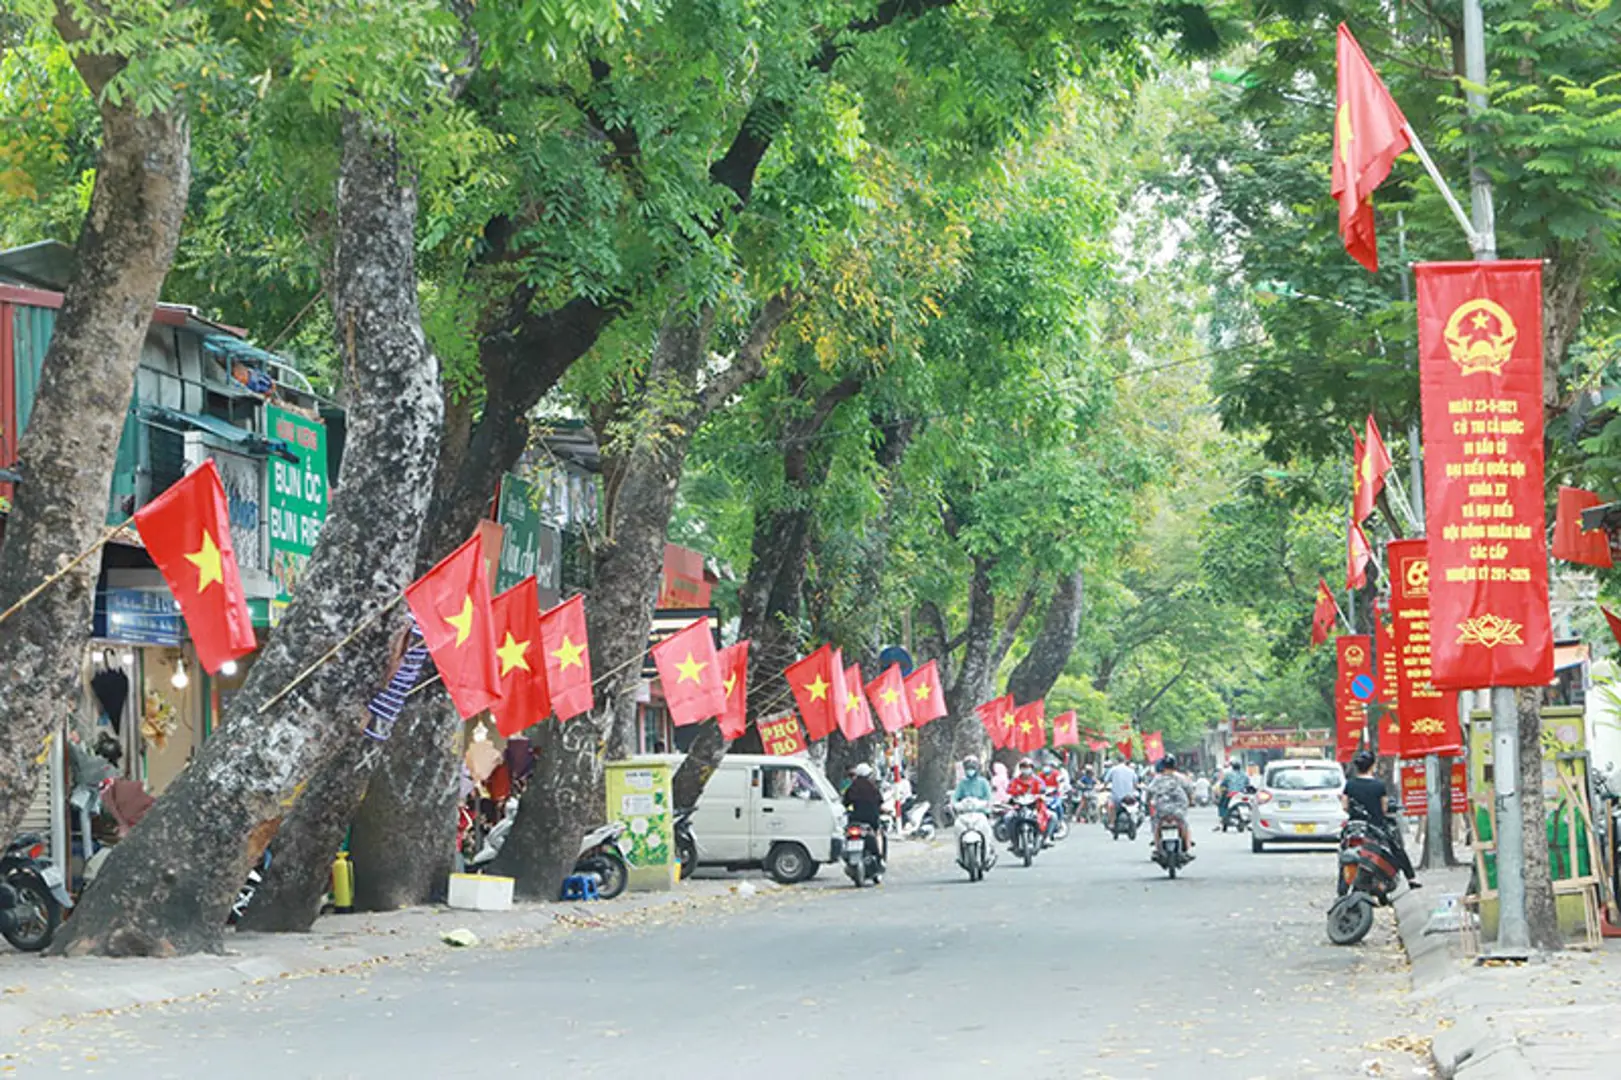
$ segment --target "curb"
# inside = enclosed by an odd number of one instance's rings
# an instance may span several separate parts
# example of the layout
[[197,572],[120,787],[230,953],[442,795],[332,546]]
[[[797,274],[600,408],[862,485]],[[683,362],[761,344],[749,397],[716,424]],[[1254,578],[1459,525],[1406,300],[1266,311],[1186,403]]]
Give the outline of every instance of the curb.
[[[1473,1014],[1460,1014],[1455,1006],[1447,1009],[1450,1026],[1437,1033],[1431,1044],[1432,1063],[1442,1080],[1461,1076],[1468,1080],[1533,1080],[1538,1074],[1514,1039],[1496,1030],[1488,1020]],[[1441,1000],[1449,987],[1459,985],[1469,978],[1470,964],[1454,954],[1455,934],[1442,931],[1429,933],[1432,909],[1421,894],[1407,889],[1394,903],[1399,935],[1410,964],[1412,992]]]

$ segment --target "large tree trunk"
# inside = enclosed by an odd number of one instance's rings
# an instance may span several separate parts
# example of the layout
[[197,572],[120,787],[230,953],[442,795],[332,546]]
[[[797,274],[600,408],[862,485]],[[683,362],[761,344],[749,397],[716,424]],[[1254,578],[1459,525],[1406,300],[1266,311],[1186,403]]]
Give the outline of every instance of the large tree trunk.
[[[124,66],[123,58],[79,53],[73,63],[99,104],[101,133],[91,205],[76,246],[77,271],[69,284],[46,356],[30,423],[19,440],[17,469],[22,473],[0,551],[0,610],[7,608],[95,542],[104,525],[111,477],[135,372],[155,304],[175,251],[189,188],[189,130],[185,102],[153,115],[140,115],[130,94],[115,106],[102,92]],[[6,657],[0,695],[0,835],[11,837],[22,819],[37,784],[43,742],[71,713],[79,694],[81,646],[89,632],[99,557],[86,559],[0,625],[0,654]],[[84,37],[63,6],[56,21],[60,34],[70,44]]]
[[593,671],[602,685],[596,709],[586,718],[539,725],[535,771],[494,869],[517,878],[516,892],[530,898],[554,898],[575,861],[580,837],[605,815],[602,759],[623,757],[632,751],[636,688],[641,678],[639,661],[646,650],[668,525],[688,448],[698,424],[757,373],[771,337],[789,311],[788,299],[778,296],[767,303],[727,371],[700,392],[697,381],[708,357],[714,312],[706,309],[698,319],[672,314],[660,329],[640,393],[619,410],[647,410],[637,428],[658,433],[656,438],[608,449],[603,458],[605,539],[594,558],[594,587],[586,605]]
[[1540,710],[1543,691],[1539,686],[1517,689],[1519,749],[1519,782],[1523,825],[1524,875],[1526,895],[1526,915],[1531,945],[1536,949],[1553,950],[1563,948],[1551,878],[1543,784],[1542,724]]
[[918,778],[913,790],[936,806],[942,805],[950,790],[957,756],[979,751],[978,723],[969,723],[975,705],[989,697],[996,676],[996,604],[990,581],[990,560],[975,558],[970,584],[967,625],[962,647],[964,652],[955,679],[946,691],[948,714],[924,726],[919,732]]
[[1079,633],[1083,604],[1083,572],[1078,570],[1059,578],[1049,602],[1042,626],[1027,652],[1009,676],[1007,689],[1019,703],[1034,701],[1050,692],[1070,659]]
[[[414,267],[415,187],[402,171],[391,140],[351,115],[344,122],[333,304],[340,348],[356,376],[347,450],[323,536],[287,613],[228,710],[223,731],[206,744],[137,828],[117,847],[57,946],[67,954],[170,955],[219,948],[227,908],[251,866],[321,767],[353,745],[353,733],[365,723],[367,701],[382,683],[389,640],[403,617],[368,619],[396,604],[413,574],[419,531],[436,462],[443,407],[435,360],[423,339],[417,306]],[[306,670],[310,677],[261,714],[261,707]],[[331,660],[310,668],[336,647]]]

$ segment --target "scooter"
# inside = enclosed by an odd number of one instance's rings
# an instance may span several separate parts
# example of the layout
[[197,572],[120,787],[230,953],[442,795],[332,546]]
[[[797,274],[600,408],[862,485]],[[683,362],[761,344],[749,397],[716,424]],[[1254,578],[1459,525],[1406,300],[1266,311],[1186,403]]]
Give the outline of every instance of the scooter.
[[1050,818],[1049,839],[1054,842],[1061,841],[1069,835],[1070,828],[1064,799],[1057,791],[1047,793],[1046,800]]
[[1024,866],[1028,868],[1041,848],[1042,840],[1037,809],[1037,795],[1023,794],[1014,797],[1010,808],[1004,818],[1005,826],[1011,849],[1014,855],[1022,860]]
[[1158,829],[1159,833],[1152,855],[1152,860],[1166,870],[1169,878],[1174,880],[1179,869],[1192,861],[1193,856],[1184,848],[1180,831],[1173,823],[1167,823]]
[[904,801],[901,806],[901,815],[899,832],[902,837],[914,837],[927,841],[932,839],[938,829],[932,813],[930,802],[914,796]]
[[[628,870],[620,845],[627,826],[623,822],[610,822],[591,831],[582,840],[573,874],[594,874],[598,880],[598,898],[612,900],[624,891],[628,882]],[[483,873],[495,859],[510,832],[517,813],[518,799],[507,800],[502,820],[491,829],[480,849],[467,864],[468,873]]]
[[958,846],[958,864],[968,873],[970,882],[978,882],[994,865],[997,858],[992,842],[992,830],[989,818],[990,803],[983,799],[966,798],[957,802],[954,807]]
[[1110,826],[1112,839],[1117,839],[1124,832],[1130,840],[1135,840],[1139,821],[1137,809],[1140,805],[1140,799],[1135,795],[1128,795],[1120,800]]
[[1356,944],[1364,938],[1373,925],[1375,906],[1390,906],[1398,874],[1391,848],[1396,841],[1382,828],[1368,821],[1352,818],[1342,829],[1338,865],[1337,898],[1327,914],[1327,932],[1331,941],[1338,945]]
[[13,947],[26,952],[38,952],[49,946],[62,919],[63,911],[73,906],[62,871],[44,857],[45,843],[39,835],[30,833],[17,836],[0,856],[0,933]]
[[1244,791],[1232,793],[1229,797],[1227,808],[1220,822],[1219,831],[1224,833],[1230,828],[1242,832],[1249,830],[1253,814],[1254,797],[1256,790],[1253,786],[1249,786]]
[[673,822],[674,842],[679,864],[679,877],[684,880],[691,876],[697,862],[697,851],[691,823],[691,819],[695,811],[695,806],[675,810]]
[[843,856],[846,872],[858,889],[867,884],[880,884],[886,868],[878,848],[876,832],[871,826],[859,823],[850,823],[846,826]]
[[1108,792],[1106,788],[1098,787],[1088,792],[1083,803],[1082,818],[1089,823],[1105,824],[1108,804]]

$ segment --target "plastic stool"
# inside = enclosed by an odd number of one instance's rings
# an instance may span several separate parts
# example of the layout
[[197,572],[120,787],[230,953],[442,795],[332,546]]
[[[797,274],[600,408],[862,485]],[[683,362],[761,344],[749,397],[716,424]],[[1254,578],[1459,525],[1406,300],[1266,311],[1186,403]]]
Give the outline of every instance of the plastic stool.
[[561,900],[568,901],[599,900],[596,874],[574,874],[566,878],[563,884]]

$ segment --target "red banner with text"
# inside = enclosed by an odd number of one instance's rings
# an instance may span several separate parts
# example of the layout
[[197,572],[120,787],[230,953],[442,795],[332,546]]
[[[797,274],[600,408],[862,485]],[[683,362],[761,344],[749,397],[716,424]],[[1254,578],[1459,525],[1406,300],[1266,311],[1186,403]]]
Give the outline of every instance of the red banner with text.
[[1397,675],[1398,711],[1401,721],[1401,757],[1416,758],[1431,754],[1460,754],[1462,739],[1456,691],[1439,691],[1430,680],[1432,636],[1429,609],[1432,580],[1425,539],[1391,541],[1387,547],[1387,573],[1390,581],[1393,648],[1399,660]]
[[[1403,813],[1412,816],[1421,816],[1427,813],[1427,779],[1424,764],[1415,762],[1403,765],[1400,773],[1401,787],[1401,798]],[[1451,767],[1450,800],[1452,814],[1468,813],[1467,776],[1466,763],[1461,760],[1454,760]]]
[[1399,718],[1399,662],[1389,616],[1376,603],[1374,607],[1376,652],[1379,672],[1377,696],[1378,708],[1378,753],[1382,756],[1401,757],[1401,728]]
[[1553,640],[1548,595],[1543,448],[1541,262],[1526,260],[1485,263],[1422,263],[1416,269],[1430,581],[1431,680],[1437,687],[1458,689],[1547,684],[1553,677]]
[[1372,641],[1368,635],[1346,635],[1336,638],[1337,674],[1335,695],[1336,709],[1336,758],[1342,762],[1350,759],[1362,745],[1368,720],[1368,706],[1377,692],[1373,672]]
[[794,713],[785,713],[777,716],[761,719],[756,723],[765,754],[781,756],[799,754],[806,751],[807,745],[799,719]]

